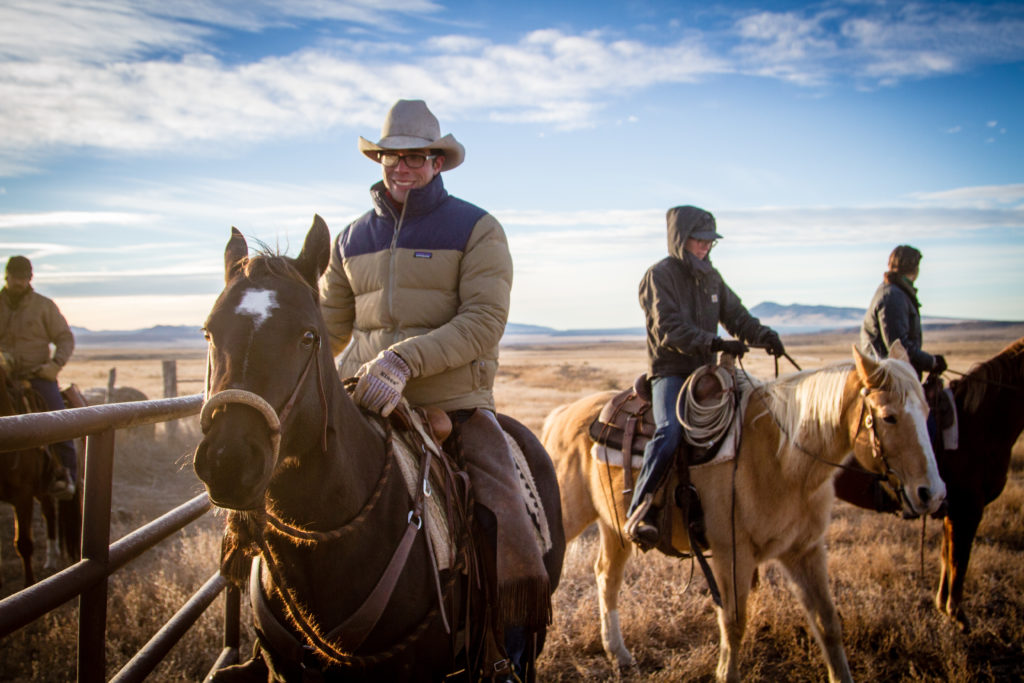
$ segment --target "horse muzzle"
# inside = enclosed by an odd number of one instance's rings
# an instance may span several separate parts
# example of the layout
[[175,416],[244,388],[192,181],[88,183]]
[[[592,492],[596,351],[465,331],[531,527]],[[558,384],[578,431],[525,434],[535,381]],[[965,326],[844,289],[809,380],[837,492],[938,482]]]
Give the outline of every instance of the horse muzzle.
[[264,505],[264,494],[273,474],[279,448],[276,425],[269,424],[259,409],[253,410],[247,405],[225,405],[234,401],[227,400],[208,410],[205,406],[201,421],[205,436],[196,448],[193,465],[197,476],[203,482],[212,501],[220,507],[238,510],[262,509]]
[[904,518],[914,518],[924,515],[930,515],[935,513],[945,505],[946,489],[944,482],[940,478],[935,477],[936,481],[928,484],[915,487],[904,487],[902,491]]

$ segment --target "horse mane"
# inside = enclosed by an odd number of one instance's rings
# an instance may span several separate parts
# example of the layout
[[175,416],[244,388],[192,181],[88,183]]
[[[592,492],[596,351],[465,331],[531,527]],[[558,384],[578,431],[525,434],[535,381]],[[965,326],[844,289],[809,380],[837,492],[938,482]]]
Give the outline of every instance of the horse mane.
[[964,409],[969,412],[977,412],[990,390],[996,390],[1000,384],[1004,385],[1018,383],[1024,373],[1024,336],[1009,345],[991,359],[974,365],[962,378],[951,382],[951,387],[955,393],[962,393]]
[[[842,416],[848,374],[855,369],[852,361],[843,361],[814,370],[806,370],[763,383],[762,389],[767,407],[782,431],[792,439],[811,439],[829,449],[836,432],[835,428]],[[879,389],[895,393],[901,402],[912,393],[924,401],[923,390],[915,374],[908,364],[890,359],[881,360],[871,378]],[[780,440],[780,451],[784,446],[786,440]]]

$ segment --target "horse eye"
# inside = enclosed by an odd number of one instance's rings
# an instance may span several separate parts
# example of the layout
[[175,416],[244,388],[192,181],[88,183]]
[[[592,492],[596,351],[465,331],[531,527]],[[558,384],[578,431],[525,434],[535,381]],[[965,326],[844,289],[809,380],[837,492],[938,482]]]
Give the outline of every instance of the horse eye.
[[308,330],[304,332],[301,342],[303,346],[307,348],[311,346],[315,343],[317,339],[317,335],[315,331],[312,330]]
[[212,341],[212,336],[208,330],[204,328],[201,331],[203,335],[204,340],[209,343]]
[[896,416],[892,415],[886,415],[883,417],[883,421],[890,424],[896,424],[897,420]]

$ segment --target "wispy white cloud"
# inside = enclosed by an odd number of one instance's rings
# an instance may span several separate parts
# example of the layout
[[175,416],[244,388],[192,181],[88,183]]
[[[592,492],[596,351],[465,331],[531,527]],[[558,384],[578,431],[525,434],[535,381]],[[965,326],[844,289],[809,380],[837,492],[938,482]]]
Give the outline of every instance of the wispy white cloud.
[[[404,41],[392,40],[401,17],[450,16],[439,3],[417,0],[326,2],[312,1],[228,3],[105,2],[101,0],[13,0],[0,6],[0,126],[0,175],[30,173],[38,154],[65,146],[125,150],[149,150],[324,132],[337,125],[374,126],[389,103],[410,93],[437,103],[440,115],[547,124],[561,129],[590,125],[608,103],[643,88],[694,82],[727,73],[744,73],[816,86],[841,78],[885,83],[963,70],[977,64],[1024,58],[1024,13],[1020,8],[946,4],[940,6],[830,3],[786,12],[757,12],[739,16],[728,30],[688,27],[682,39],[651,43],[608,32],[539,28],[507,44],[452,32],[429,36],[414,50]],[[300,21],[313,19],[386,26],[382,33],[332,44],[329,33],[300,51],[238,63],[221,56],[217,41],[225,31],[265,32]]]
[[732,49],[744,72],[783,79],[804,85],[822,85],[841,79],[868,84],[892,85],[908,78],[922,78],[961,72],[980,64],[1015,62],[1024,57],[1024,13],[1019,6],[954,3],[863,3],[827,2],[782,12],[759,12],[739,17],[732,28],[741,41]]
[[945,191],[913,194],[913,199],[926,204],[954,208],[960,208],[964,207],[982,210],[1004,207],[1012,209],[1011,215],[1017,215],[1020,222],[1021,212],[1024,208],[1024,184],[1012,184],[957,188]]

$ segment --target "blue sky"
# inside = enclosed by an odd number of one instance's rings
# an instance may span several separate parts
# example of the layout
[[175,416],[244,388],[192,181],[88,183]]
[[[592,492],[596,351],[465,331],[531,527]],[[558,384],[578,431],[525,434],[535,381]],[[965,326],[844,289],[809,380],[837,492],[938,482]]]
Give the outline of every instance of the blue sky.
[[468,151],[464,165],[444,175],[448,191],[490,210],[505,226],[517,268],[510,321],[564,328],[642,326],[636,291],[644,270],[666,254],[664,213],[671,206],[691,203],[713,212],[725,237],[712,253],[713,262],[749,307],[763,301],[865,307],[895,245],[909,242],[924,252],[919,288],[925,316],[1024,320],[1024,6],[1018,3],[920,3],[844,0],[820,2],[545,2],[393,0],[137,1],[3,0],[0,17],[0,259],[19,252],[34,260],[36,289],[56,300],[72,325],[94,329],[132,329],[159,324],[201,324],[223,284],[222,255],[232,224],[252,238],[296,254],[314,213],[324,216],[334,235],[369,206],[368,187],[380,177],[379,167],[357,153],[357,135],[378,140],[384,115],[398,98],[422,98]]

